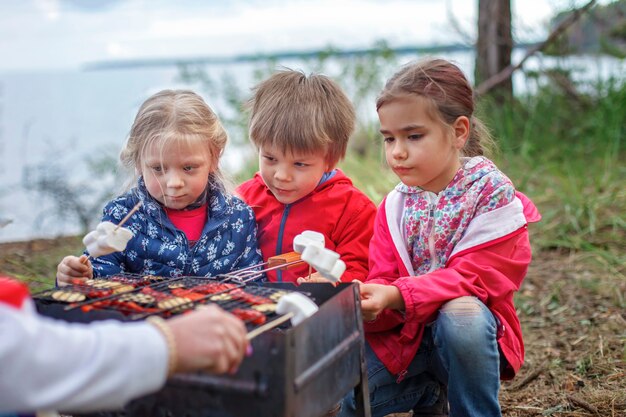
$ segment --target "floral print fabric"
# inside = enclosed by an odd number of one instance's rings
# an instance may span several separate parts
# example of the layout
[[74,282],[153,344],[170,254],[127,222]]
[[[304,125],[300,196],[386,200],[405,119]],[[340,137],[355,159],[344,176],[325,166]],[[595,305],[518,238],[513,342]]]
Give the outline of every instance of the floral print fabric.
[[448,186],[438,194],[423,190],[419,187],[408,186],[402,183],[396,186],[397,191],[406,194],[403,216],[403,232],[415,274],[421,275],[445,266],[454,248],[463,236],[473,218],[508,204],[515,198],[515,191],[512,183],[489,159],[482,157],[463,158],[462,166]]

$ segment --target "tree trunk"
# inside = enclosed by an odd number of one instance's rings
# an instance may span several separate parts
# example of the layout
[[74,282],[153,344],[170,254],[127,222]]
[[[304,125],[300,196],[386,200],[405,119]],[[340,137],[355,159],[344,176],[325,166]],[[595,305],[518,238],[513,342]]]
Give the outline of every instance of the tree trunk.
[[[475,86],[495,75],[511,64],[511,56],[513,45],[511,30],[511,7],[510,0],[478,0],[478,37],[476,47],[475,76]],[[502,102],[513,95],[512,80],[509,78],[489,92],[498,102]]]

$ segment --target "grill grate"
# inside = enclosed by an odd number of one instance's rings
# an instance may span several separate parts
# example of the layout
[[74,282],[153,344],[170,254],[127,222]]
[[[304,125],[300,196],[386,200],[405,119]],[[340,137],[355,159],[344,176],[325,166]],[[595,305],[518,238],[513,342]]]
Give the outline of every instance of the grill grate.
[[[168,279],[152,275],[144,276],[133,274],[119,274],[103,279],[77,280],[72,284],[59,288],[51,289],[35,294],[34,298],[40,303],[65,303],[65,311],[79,310],[84,313],[95,311],[114,311],[120,313],[128,320],[140,320],[152,315],[158,315],[165,318],[196,308],[200,305],[215,304],[241,318],[246,324],[249,330],[265,323],[276,316],[275,310],[277,301],[291,290],[283,288],[272,288],[253,281],[244,280],[228,275],[212,278],[186,276]],[[311,292],[304,294],[312,298]]]

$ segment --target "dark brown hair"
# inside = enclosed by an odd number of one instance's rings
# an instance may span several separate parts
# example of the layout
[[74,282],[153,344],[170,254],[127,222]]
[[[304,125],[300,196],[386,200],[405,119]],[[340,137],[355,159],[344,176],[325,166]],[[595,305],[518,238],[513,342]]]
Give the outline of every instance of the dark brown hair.
[[414,94],[427,99],[431,102],[438,118],[450,127],[461,115],[467,117],[470,121],[470,134],[462,151],[463,155],[469,157],[481,155],[493,148],[493,141],[489,132],[482,122],[474,116],[475,105],[472,87],[459,67],[444,59],[429,58],[405,65],[389,79],[377,99],[376,106],[377,110],[385,104],[399,97]]

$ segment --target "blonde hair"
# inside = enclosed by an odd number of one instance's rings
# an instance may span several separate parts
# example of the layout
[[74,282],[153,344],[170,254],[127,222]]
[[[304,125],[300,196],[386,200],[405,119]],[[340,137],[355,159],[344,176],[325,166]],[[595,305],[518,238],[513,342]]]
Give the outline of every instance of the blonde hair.
[[127,183],[127,188],[131,187],[137,179],[141,171],[141,162],[148,149],[155,145],[162,149],[170,143],[177,141],[184,141],[204,144],[210,156],[210,163],[214,170],[211,175],[212,182],[219,186],[225,191],[226,187],[226,180],[219,167],[219,161],[225,148],[228,139],[227,134],[217,116],[199,95],[189,90],[163,90],[148,98],[139,109],[132,126],[125,146],[120,153],[120,161],[125,168],[133,171],[136,175]]
[[253,96],[245,105],[250,111],[249,133],[251,141],[257,148],[268,147],[275,147],[285,152],[297,152],[307,154],[324,153],[327,164],[332,168],[345,156],[349,139],[354,129],[356,117],[353,105],[338,84],[326,76],[318,74],[306,75],[302,72],[288,69],[277,72],[253,88]]
[[474,114],[475,105],[472,87],[459,67],[446,60],[429,58],[405,65],[389,79],[376,100],[376,110],[385,104],[399,97],[413,94],[431,101],[435,116],[449,127],[461,116],[467,117],[470,122],[470,134],[461,153],[469,157],[481,155],[491,151],[494,147],[492,138],[487,128]]

